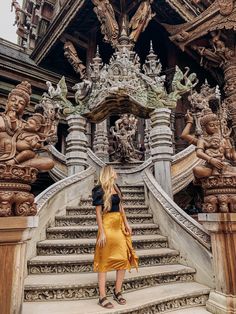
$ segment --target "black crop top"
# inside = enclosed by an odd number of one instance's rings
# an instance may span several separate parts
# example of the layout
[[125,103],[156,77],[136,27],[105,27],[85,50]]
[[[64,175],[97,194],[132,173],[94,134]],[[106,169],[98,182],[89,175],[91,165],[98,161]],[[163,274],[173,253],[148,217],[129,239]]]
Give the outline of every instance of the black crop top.
[[[103,198],[104,192],[101,186],[99,185],[98,185],[94,187],[92,191],[92,205],[94,206],[98,205],[102,205],[102,210],[104,206]],[[109,212],[119,212],[120,208],[120,198],[118,194],[113,194],[112,197],[112,204],[111,208]]]

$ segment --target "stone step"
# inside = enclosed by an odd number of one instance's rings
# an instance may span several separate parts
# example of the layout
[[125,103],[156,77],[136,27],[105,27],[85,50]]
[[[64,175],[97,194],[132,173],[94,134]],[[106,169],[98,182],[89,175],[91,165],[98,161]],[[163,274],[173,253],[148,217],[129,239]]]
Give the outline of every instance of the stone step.
[[[56,216],[55,219],[55,226],[76,226],[91,225],[95,225],[97,224],[96,219],[96,215],[94,214],[95,215],[91,215],[67,216]],[[127,218],[130,223],[134,224],[149,223],[153,223],[153,215],[151,214],[127,214]]]
[[[107,298],[114,303],[114,309],[104,309],[97,304],[98,300],[96,299],[69,301],[60,301],[30,302],[25,302],[23,305],[23,309],[22,314],[101,314],[120,314],[124,313],[135,314],[161,313],[170,312],[174,314],[210,314],[203,307],[206,303],[210,290],[208,287],[194,282],[181,282],[168,285],[160,285],[147,288],[144,290],[136,290],[123,294],[127,301],[126,305],[120,305],[113,301],[111,297]],[[55,300],[59,300],[61,295],[54,295]],[[174,311],[175,309],[179,312]]]
[[[82,215],[90,215],[95,213],[95,207],[91,205],[92,206],[82,206],[74,207],[76,206],[70,207],[68,206],[66,210],[67,215],[71,216]],[[144,205],[126,205],[125,208],[125,212],[128,214],[139,214],[148,213],[148,206]]]
[[[96,238],[90,239],[78,239],[48,240],[42,241],[37,244],[37,255],[63,255],[80,254],[88,254],[93,253],[95,248]],[[139,236],[132,236],[133,246],[136,249],[147,249],[160,248],[164,248],[168,246],[167,238],[161,235],[143,235]]]
[[170,312],[173,314],[207,314],[211,313],[207,311],[205,306],[196,306],[198,307],[194,307],[178,310]]
[[[37,256],[28,261],[28,267],[29,273],[33,274],[56,273],[68,273],[93,272],[93,262],[94,254],[78,254],[76,255],[63,255],[41,256]],[[156,249],[140,250],[136,250],[136,252],[139,257],[139,265],[145,267],[143,266],[148,266],[168,264],[175,264],[179,262],[179,252],[175,250],[168,248],[158,248]]]
[[[25,290],[24,297],[25,301],[31,301],[62,300],[89,299],[98,297],[97,273],[85,274],[68,274],[46,275],[31,275],[26,278],[25,283]],[[130,273],[127,272],[123,285],[124,291],[132,291],[168,283],[179,282],[192,282],[194,278],[195,270],[189,267],[177,264],[177,265],[154,266],[147,268],[139,268],[138,273],[134,270]],[[115,280],[115,272],[109,272],[107,280],[107,295],[111,295]]]
[[[130,205],[145,205],[145,200],[144,196],[140,197],[124,197],[122,201],[125,206]],[[80,202],[79,206],[83,207],[84,206],[91,206],[92,204],[92,198],[88,198],[86,199],[81,199]]]
[[[91,238],[96,237],[97,232],[98,228],[97,226],[68,226],[64,227],[53,227],[47,228],[47,239],[68,239]],[[132,229],[134,235],[156,234],[160,233],[159,232],[159,228],[157,224],[131,224]]]

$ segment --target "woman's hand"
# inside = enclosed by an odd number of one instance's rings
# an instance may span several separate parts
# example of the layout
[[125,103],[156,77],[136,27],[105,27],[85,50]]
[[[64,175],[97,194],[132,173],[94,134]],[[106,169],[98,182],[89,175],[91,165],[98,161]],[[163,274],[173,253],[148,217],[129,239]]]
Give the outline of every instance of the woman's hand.
[[106,243],[106,236],[103,230],[101,233],[100,231],[100,234],[98,238],[97,243],[99,247],[104,247]]
[[130,235],[132,235],[132,229],[128,223],[125,225],[126,232]]

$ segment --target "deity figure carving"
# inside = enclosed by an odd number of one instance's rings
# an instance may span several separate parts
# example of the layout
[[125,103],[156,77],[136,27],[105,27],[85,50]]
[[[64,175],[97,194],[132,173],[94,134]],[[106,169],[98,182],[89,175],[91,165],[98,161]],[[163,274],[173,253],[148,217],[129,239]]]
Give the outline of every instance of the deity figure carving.
[[46,134],[42,131],[45,124],[43,115],[38,113],[35,114],[26,121],[22,119],[23,111],[30,101],[31,87],[28,82],[23,82],[15,87],[9,94],[5,112],[0,114],[0,162],[4,162],[8,164],[20,164],[24,166],[28,166],[44,171],[50,170],[54,165],[53,161],[49,158],[40,156],[35,152],[40,148],[42,148],[42,144],[45,140]]
[[102,32],[104,36],[104,41],[109,42],[114,46],[117,44],[118,40],[119,31],[119,27],[115,17],[114,9],[113,8],[109,1],[110,0],[92,0],[93,4],[95,5],[94,10],[101,24],[101,32]]
[[[231,131],[227,125],[227,114],[224,105],[220,104],[220,108],[217,114],[212,112],[207,102],[202,103],[202,111],[199,110],[200,117],[198,117],[201,129],[201,132],[190,134],[194,120],[193,114],[187,111],[187,123],[182,133],[181,137],[196,146],[196,156],[205,161],[204,165],[199,165],[193,168],[196,183],[200,183],[203,188],[205,194],[203,208],[204,212],[235,212],[236,190],[235,186],[236,182],[236,152],[232,144],[230,136]],[[208,94],[210,100],[210,88],[205,83],[205,87],[202,90],[202,94]],[[217,95],[217,88],[215,94]]]
[[137,129],[137,123],[138,121],[136,117],[132,114],[128,116],[128,114],[124,114],[115,122],[115,126],[111,127],[111,129],[110,130],[115,140],[115,150],[114,152],[116,160],[123,162],[126,161],[133,161],[138,160],[138,154],[142,154],[136,149],[135,148],[134,143],[134,139]]
[[31,86],[28,82],[24,81],[14,87],[8,96],[5,112],[0,113],[0,217],[5,216],[24,216],[35,215],[37,212],[36,204],[34,202],[34,196],[30,191],[30,184],[36,180],[38,171],[48,171],[54,166],[54,162],[49,157],[41,156],[40,152],[46,151],[45,143],[48,143],[55,137],[57,124],[52,119],[56,120],[58,115],[57,108],[45,105],[45,99],[35,107],[35,113],[26,120],[22,118],[25,107],[30,103]]
[[138,39],[140,35],[146,28],[151,19],[155,16],[155,13],[152,13],[151,5],[153,1],[154,0],[146,0],[142,2],[134,15],[131,20],[129,24],[129,28],[131,29],[129,37],[131,41],[136,42]]
[[30,18],[29,13],[25,12],[21,7],[18,1],[14,0],[12,0],[11,7],[11,11],[15,10],[15,20],[14,25],[17,25],[17,33],[21,38],[25,38],[27,32],[27,28],[25,28],[25,21],[29,19]]
[[77,52],[72,42],[67,40],[64,45],[64,55],[68,60],[69,62],[73,67],[75,71],[75,72],[80,74],[80,78],[83,79],[86,73],[86,68],[83,63],[79,57]]

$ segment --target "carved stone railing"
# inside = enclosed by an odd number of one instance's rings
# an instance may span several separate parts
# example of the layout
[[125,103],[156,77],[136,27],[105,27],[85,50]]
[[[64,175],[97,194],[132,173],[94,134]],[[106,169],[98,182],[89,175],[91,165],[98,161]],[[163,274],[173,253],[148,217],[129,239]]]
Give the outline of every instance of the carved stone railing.
[[146,196],[147,203],[152,211],[154,216],[154,221],[159,224],[160,228],[162,234],[168,236],[169,240],[170,246],[180,251],[181,261],[197,269],[197,281],[201,282],[208,285],[213,286],[213,274],[211,262],[210,241],[209,233],[201,225],[182,210],[165,192],[156,181],[149,168],[143,172],[143,178],[146,189]]
[[96,170],[90,166],[85,170],[77,174],[71,176],[59,181],[52,185],[36,197],[37,211],[38,209],[37,215],[39,218],[39,225],[32,238],[27,248],[27,259],[28,259],[36,255],[36,242],[46,239],[46,227],[54,222],[55,215],[60,214],[65,214],[67,206],[78,206],[81,198],[85,196],[90,194],[93,186],[94,186],[94,177]]
[[196,156],[195,150],[195,146],[194,145],[190,145],[185,149],[177,154],[173,156],[173,160],[171,166],[171,175],[172,179],[173,195],[174,195],[180,191],[188,185],[193,179],[194,178],[192,170],[195,166],[201,165],[205,162]]
[[[203,163],[203,161],[196,157],[194,145],[191,145],[179,153],[173,156],[173,160],[171,166],[172,182],[173,190],[173,194],[176,194],[189,184],[193,179],[192,168]],[[52,157],[55,163],[55,167],[50,171],[50,176],[56,181],[64,179],[67,175],[67,171],[65,163],[65,155],[61,154],[54,146],[49,146],[49,150]],[[151,157],[142,164],[138,166],[131,169],[125,169],[118,170],[119,175],[124,176],[126,175],[132,179],[131,181],[135,180],[135,177],[131,178],[132,175],[140,173],[139,175],[139,182],[141,179],[141,173],[144,169],[152,164]],[[96,169],[97,173],[106,164],[90,149],[87,150],[88,158],[88,163]]]
[[49,174],[55,182],[56,182],[63,179],[63,178],[67,177],[67,172],[66,159],[65,155],[58,151],[53,145],[49,145],[48,148],[48,150],[50,154],[54,161],[55,165],[49,172]]

